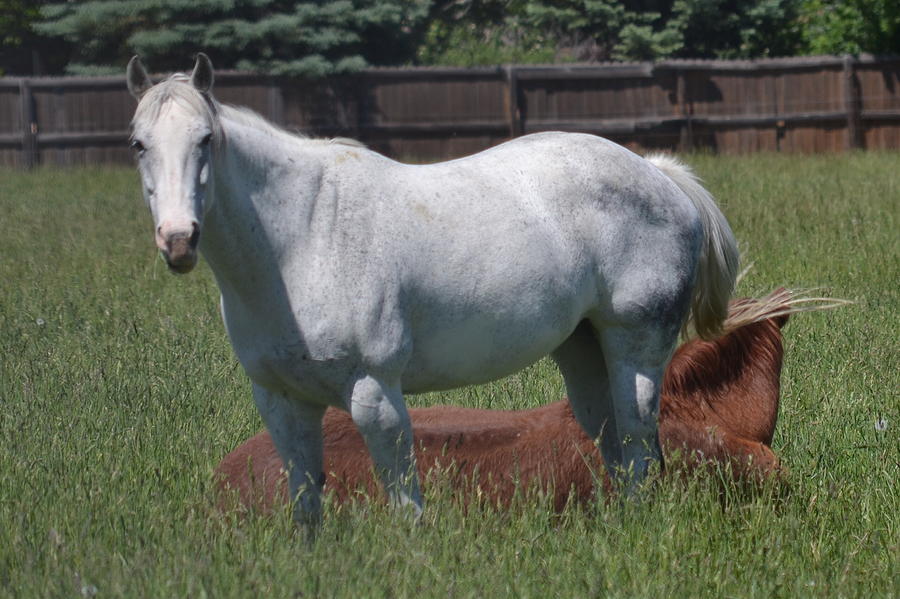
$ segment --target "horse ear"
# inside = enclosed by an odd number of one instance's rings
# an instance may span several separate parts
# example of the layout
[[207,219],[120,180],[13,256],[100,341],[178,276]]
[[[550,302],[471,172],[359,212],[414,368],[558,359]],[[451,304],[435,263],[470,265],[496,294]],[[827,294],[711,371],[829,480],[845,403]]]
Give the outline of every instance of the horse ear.
[[210,91],[212,87],[214,78],[212,64],[208,56],[201,52],[197,56],[195,65],[191,77],[191,82],[194,87],[202,93],[206,93]]
[[126,71],[126,80],[128,89],[132,96],[139,100],[146,91],[153,85],[139,57],[136,54],[128,63]]

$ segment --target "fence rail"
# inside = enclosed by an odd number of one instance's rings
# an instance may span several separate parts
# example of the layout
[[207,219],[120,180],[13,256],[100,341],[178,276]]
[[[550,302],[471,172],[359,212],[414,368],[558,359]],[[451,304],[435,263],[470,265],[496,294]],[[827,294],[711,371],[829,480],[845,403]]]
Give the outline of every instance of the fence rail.
[[[528,66],[477,68],[376,68],[345,78],[311,81],[229,72],[217,73],[215,95],[224,102],[248,106],[281,126],[313,135],[339,135],[357,138],[378,150],[398,158],[425,161],[443,159],[470,153],[522,134],[553,129],[597,133],[635,149],[710,150],[727,153],[762,151],[817,152],[862,148],[900,149],[900,58],[847,56],[739,61],[675,61],[624,64]],[[29,168],[40,164],[61,165],[128,162],[132,159],[125,145],[134,104],[121,77],[49,77],[45,78],[0,78],[0,165]]]

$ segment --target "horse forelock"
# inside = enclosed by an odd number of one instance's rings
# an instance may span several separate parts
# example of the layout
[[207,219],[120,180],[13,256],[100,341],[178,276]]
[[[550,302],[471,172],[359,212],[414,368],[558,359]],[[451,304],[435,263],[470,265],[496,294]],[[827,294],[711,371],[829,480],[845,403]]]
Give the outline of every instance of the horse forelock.
[[182,73],[175,73],[163,81],[152,87],[146,92],[139,102],[131,123],[133,130],[138,123],[146,123],[151,124],[158,120],[166,108],[172,104],[176,104],[203,118],[210,128],[213,134],[213,143],[219,144],[223,142],[222,128],[219,116],[222,108],[215,99],[208,93],[202,93],[193,87],[188,76]]

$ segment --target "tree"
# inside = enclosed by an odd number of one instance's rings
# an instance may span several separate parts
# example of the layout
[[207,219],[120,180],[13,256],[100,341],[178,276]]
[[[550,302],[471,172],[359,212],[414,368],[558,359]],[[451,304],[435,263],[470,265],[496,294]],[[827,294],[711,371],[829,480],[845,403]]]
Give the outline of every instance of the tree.
[[199,51],[209,53],[217,67],[285,75],[320,76],[357,70],[369,64],[388,64],[413,51],[412,34],[420,29],[431,0],[342,0],[319,2],[301,2],[290,0],[91,0],[47,5],[43,11],[44,21],[35,27],[43,33],[66,39],[77,48],[76,60],[67,66],[67,72],[80,73],[119,72],[132,54],[139,54],[156,70],[173,70],[183,67],[189,57]]
[[435,64],[468,66],[486,64],[614,60],[656,60],[668,58],[751,58],[816,53],[900,53],[900,0],[306,0],[0,0],[0,69],[24,73],[53,57],[72,74],[119,73],[132,54],[140,54],[156,71],[181,69],[198,50],[210,54],[217,67],[287,75],[320,76],[354,71],[368,65]]
[[0,43],[5,47],[15,47],[22,44],[24,35],[30,30],[31,24],[39,15],[39,7],[33,3],[20,0],[0,0]]
[[53,72],[64,64],[68,55],[68,49],[65,44],[43,38],[34,31],[33,26],[40,18],[40,6],[44,0],[0,0],[0,74],[42,74],[48,71]]
[[804,24],[804,37],[808,46],[808,51],[813,54],[858,54],[864,52],[876,54],[900,54],[900,3],[895,0],[806,0],[803,6],[801,19]]
[[680,32],[684,40],[682,48],[675,52],[673,56],[688,58],[752,58],[795,55],[802,47],[802,36],[798,21],[801,0],[674,0],[672,12],[672,18],[668,26]]
[[519,48],[518,57],[563,60],[652,60],[672,57],[693,58],[746,58],[795,54],[803,45],[798,17],[801,0],[448,0],[443,11],[437,13],[419,56],[425,61],[453,59],[460,54],[459,48],[477,47],[481,52],[478,56],[482,63],[508,58],[512,53],[504,48],[504,43],[515,43]]
[[525,0],[445,0],[434,3],[428,19],[428,25],[415,56],[416,63],[424,64],[468,66],[515,63],[553,62],[556,57],[556,42],[547,40],[541,32],[527,25],[522,18]]
[[681,45],[677,32],[659,31],[657,27],[671,0],[532,0],[449,0],[433,13],[428,35],[418,53],[419,59],[426,63],[446,61],[455,62],[462,57],[470,64],[485,64],[501,62],[546,62],[579,60],[646,59],[669,53]]

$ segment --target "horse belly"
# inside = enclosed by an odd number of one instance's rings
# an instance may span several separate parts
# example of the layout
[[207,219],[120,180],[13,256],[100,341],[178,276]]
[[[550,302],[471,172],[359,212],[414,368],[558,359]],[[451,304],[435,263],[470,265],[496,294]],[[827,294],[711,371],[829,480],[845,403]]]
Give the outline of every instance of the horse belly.
[[496,380],[529,366],[558,347],[598,301],[596,267],[588,252],[539,216],[523,211],[516,217],[501,218],[501,209],[495,206],[497,214],[483,214],[478,227],[463,237],[470,243],[462,248],[459,240],[436,237],[435,247],[420,253],[428,257],[417,270],[418,279],[404,297],[405,319],[412,334],[412,352],[402,377],[403,389],[413,392],[446,389]]
[[421,327],[414,333],[413,352],[401,378],[404,392],[414,393],[448,389],[495,380],[514,373],[532,364],[554,350],[569,336],[583,316],[583,310],[571,300],[566,302],[555,303],[542,313],[536,309],[519,311],[513,314],[484,311],[459,320],[432,323]]

